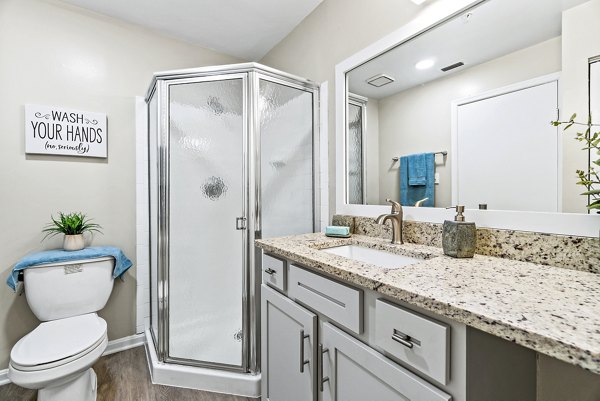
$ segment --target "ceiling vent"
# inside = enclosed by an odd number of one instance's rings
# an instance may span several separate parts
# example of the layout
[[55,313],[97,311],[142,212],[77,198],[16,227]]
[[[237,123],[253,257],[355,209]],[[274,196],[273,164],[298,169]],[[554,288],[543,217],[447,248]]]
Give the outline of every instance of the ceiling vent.
[[371,85],[376,87],[380,87],[386,85],[395,81],[394,78],[391,77],[384,74],[378,74],[368,79],[366,82]]
[[464,64],[463,62],[457,62],[457,63],[447,66],[441,69],[441,71],[446,72],[447,72],[454,69],[465,65]]

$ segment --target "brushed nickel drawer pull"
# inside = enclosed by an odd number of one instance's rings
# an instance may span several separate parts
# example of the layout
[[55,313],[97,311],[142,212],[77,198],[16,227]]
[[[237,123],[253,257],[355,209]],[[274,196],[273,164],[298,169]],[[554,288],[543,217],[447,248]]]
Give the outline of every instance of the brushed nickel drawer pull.
[[393,332],[391,339],[409,348],[413,348],[414,345],[410,336],[396,330],[394,330],[394,334]]
[[304,365],[309,364],[310,360],[305,360],[304,357],[304,343],[306,339],[310,337],[309,335],[305,335],[305,334],[304,330],[301,330],[300,333],[300,372],[304,374]]
[[278,273],[274,270],[270,268],[268,268],[264,270],[264,272],[270,275],[272,275]]
[[324,388],[324,386],[323,386],[325,382],[329,381],[329,377],[323,377],[323,354],[328,352],[330,351],[326,348],[324,349],[322,344],[318,344],[318,366],[319,388],[320,392],[323,392]]
[[301,282],[297,282],[298,287],[304,288],[304,289],[313,293],[339,306],[343,308],[346,308],[346,304],[316,289],[312,288],[312,287]]

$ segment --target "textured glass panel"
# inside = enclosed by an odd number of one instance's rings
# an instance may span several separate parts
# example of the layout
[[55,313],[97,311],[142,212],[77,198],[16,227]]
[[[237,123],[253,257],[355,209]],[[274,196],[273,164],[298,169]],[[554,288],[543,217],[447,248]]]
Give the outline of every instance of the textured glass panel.
[[348,200],[349,204],[363,204],[363,156],[362,129],[363,125],[362,116],[362,107],[352,104],[348,104],[348,122],[349,122],[347,134],[347,161],[348,165],[347,172]]
[[261,146],[261,172],[262,234],[263,238],[313,232],[314,228],[313,159],[313,93],[264,80],[260,80],[259,93],[259,102]]
[[158,254],[158,175],[158,147],[157,143],[158,127],[158,104],[156,90],[149,101],[148,119],[148,124],[149,136],[148,140],[149,156],[149,188],[150,238],[150,285],[151,299],[145,301],[150,301],[151,305],[151,328],[156,339],[158,339],[158,282],[157,278]]
[[236,217],[243,216],[244,187],[243,164],[243,79],[182,84],[170,86],[170,187],[169,199],[170,205],[169,240],[170,244],[169,299],[169,355],[173,357],[240,366],[242,362],[242,344],[239,335],[242,325],[243,231],[236,229]]

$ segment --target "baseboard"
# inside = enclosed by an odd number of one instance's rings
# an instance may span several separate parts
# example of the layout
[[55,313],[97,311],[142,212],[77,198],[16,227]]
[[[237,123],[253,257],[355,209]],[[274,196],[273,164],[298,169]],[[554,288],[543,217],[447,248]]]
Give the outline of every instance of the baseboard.
[[109,341],[106,349],[103,356],[130,349],[145,344],[145,334],[136,334],[126,337],[120,338],[115,340]]
[[[145,334],[136,334],[130,336],[117,339],[108,342],[107,348],[103,354],[103,356],[109,355],[118,352],[126,350],[140,346],[145,344]],[[10,379],[8,377],[8,369],[0,370],[0,386],[10,383]]]
[[3,385],[10,383],[10,379],[8,377],[8,369],[2,369],[4,370],[0,370],[0,386]]

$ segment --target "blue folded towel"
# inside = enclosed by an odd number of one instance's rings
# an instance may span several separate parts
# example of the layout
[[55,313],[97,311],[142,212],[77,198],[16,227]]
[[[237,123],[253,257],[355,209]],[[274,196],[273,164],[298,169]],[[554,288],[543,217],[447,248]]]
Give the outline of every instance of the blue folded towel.
[[435,203],[435,157],[434,153],[425,153],[400,157],[400,204],[407,206],[414,206],[416,202],[425,198],[430,198],[421,205],[427,207],[434,207]]
[[59,262],[69,261],[81,259],[87,259],[110,256],[114,257],[116,262],[113,271],[113,278],[121,277],[132,265],[132,263],[119,248],[107,246],[102,247],[90,247],[77,251],[52,250],[39,252],[30,254],[22,258],[13,268],[6,282],[11,289],[16,290],[19,271],[36,265]]
[[346,236],[350,234],[350,228],[346,226],[326,226],[325,233],[327,235]]
[[422,186],[427,184],[427,167],[428,157],[432,153],[422,153],[408,156],[408,185],[413,186]]

